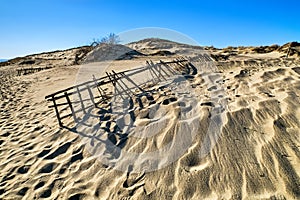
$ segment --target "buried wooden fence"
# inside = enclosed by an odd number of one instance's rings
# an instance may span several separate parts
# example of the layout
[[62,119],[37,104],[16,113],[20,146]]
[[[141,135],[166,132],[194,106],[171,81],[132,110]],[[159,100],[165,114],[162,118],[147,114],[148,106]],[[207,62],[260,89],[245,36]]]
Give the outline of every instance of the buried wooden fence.
[[17,74],[18,76],[25,75],[37,72],[48,69],[53,68],[48,66],[46,67],[37,67],[25,68],[17,69]]
[[[59,126],[63,127],[63,123],[62,120],[69,117],[72,117],[75,123],[79,121],[79,119],[76,114],[82,111],[85,115],[88,108],[94,107],[98,107],[99,102],[107,100],[112,97],[107,95],[102,87],[107,84],[112,84],[116,90],[118,90],[116,86],[120,80],[124,85],[124,82],[120,79],[125,79],[133,85],[140,90],[145,91],[131,79],[130,76],[138,74],[145,71],[145,70],[149,70],[153,77],[159,78],[164,78],[162,72],[169,74],[165,72],[167,71],[173,75],[184,69],[187,65],[188,60],[182,57],[171,61],[166,62],[162,61],[155,64],[151,61],[147,61],[147,66],[142,67],[134,69],[117,72],[114,71],[110,72],[106,72],[106,76],[96,79],[93,74],[92,80],[61,90],[46,96],[45,99],[53,104],[47,107],[54,108],[59,125]],[[78,99],[73,100],[75,99],[69,98],[73,95],[77,95]],[[84,99],[82,94],[85,92],[88,99]],[[89,101],[92,103],[88,106],[83,103]],[[74,105],[79,105],[79,109],[75,109]],[[62,114],[63,111],[67,111],[67,114],[63,115]],[[166,66],[164,70],[162,66]]]

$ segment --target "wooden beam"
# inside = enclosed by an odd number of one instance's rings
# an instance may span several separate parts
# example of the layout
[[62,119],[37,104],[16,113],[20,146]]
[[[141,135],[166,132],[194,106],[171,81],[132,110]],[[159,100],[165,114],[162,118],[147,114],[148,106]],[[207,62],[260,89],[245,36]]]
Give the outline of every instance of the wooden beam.
[[[122,72],[123,77],[125,78],[134,85],[140,90],[143,92],[145,92],[145,90],[144,90],[139,86],[131,79],[124,73]],[[113,72],[114,72],[114,71],[113,70]]]
[[[114,73],[116,72],[112,70],[114,77],[117,77],[119,81],[118,80],[118,82],[116,82],[127,95],[130,96],[130,94],[126,91],[128,90],[133,94],[129,87],[125,84],[123,80],[122,81],[123,75],[121,74]],[[120,80],[120,82],[124,83],[122,84],[127,88],[125,88],[119,83]]]

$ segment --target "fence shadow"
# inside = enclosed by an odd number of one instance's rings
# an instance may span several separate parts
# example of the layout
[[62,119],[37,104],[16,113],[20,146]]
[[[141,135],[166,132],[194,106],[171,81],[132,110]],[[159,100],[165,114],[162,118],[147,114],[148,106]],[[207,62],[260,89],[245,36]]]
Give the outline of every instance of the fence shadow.
[[[172,83],[186,80],[186,78],[193,78],[197,73],[197,69],[184,58],[180,58],[167,62],[161,61],[155,64],[151,61],[146,61],[146,66],[132,70],[117,72],[114,71],[106,72],[106,76],[97,79],[93,75],[93,79],[84,83],[62,90],[46,96],[47,101],[53,103],[48,108],[54,108],[59,126],[83,137],[87,143],[91,147],[93,151],[106,151],[116,159],[120,155],[120,151],[125,145],[136,120],[135,109],[142,109],[154,103],[156,103],[153,96],[157,91],[150,87],[162,82],[166,83],[163,87],[168,87],[168,81],[171,77],[184,74],[184,78],[178,78],[171,78]],[[110,84],[114,90],[111,95],[103,88]],[[63,120],[73,118],[73,123],[65,124]],[[145,80],[140,77],[146,77]]]

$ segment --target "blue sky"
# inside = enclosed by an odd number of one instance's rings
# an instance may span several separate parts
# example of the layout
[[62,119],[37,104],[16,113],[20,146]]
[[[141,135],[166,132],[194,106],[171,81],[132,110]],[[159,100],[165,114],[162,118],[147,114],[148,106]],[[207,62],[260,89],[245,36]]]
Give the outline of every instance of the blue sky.
[[174,30],[184,34],[194,39],[201,45],[213,45],[217,47],[247,45],[259,45],[282,44],[287,42],[300,40],[300,17],[299,13],[300,1],[296,0],[291,1],[263,0],[242,1],[230,0],[203,1],[199,0],[174,0],[170,1],[162,0],[126,0],[120,1],[109,0],[105,1],[101,0],[3,0],[0,4],[0,58],[9,58],[47,51],[69,48],[88,44],[95,38],[100,38],[112,32],[116,34],[133,29],[147,27],[159,27]]

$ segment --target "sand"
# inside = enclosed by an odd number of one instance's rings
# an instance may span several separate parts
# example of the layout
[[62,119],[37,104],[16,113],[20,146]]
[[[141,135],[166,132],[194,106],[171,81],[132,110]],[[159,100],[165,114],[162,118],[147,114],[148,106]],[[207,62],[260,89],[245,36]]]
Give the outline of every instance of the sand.
[[[197,73],[189,72],[192,77],[174,85],[167,79],[147,86],[152,98],[141,97],[144,108],[140,110],[138,100],[134,99],[133,107],[138,109],[128,111],[134,113],[134,134],[142,133],[146,135],[126,135],[126,143],[120,135],[103,134],[99,129],[90,135],[92,129],[87,123],[95,123],[95,118],[90,117],[85,123],[77,124],[77,130],[58,127],[54,110],[47,107],[49,103],[43,98],[47,95],[75,84],[78,79],[78,72],[85,67],[100,66],[101,62],[97,63],[56,67],[24,76],[15,76],[16,64],[0,68],[1,89],[0,114],[0,199],[181,199],[300,199],[300,99],[300,63],[297,57],[286,59],[281,51],[262,54],[257,53],[232,55],[229,60],[213,62],[216,67],[209,71],[204,61],[198,58],[191,59]],[[170,60],[174,57],[141,57],[136,59],[115,61],[108,69],[120,70],[144,66],[146,60]],[[106,150],[100,141],[114,141],[116,145],[122,146],[120,153],[102,153]],[[160,154],[149,154],[163,148],[171,143],[172,154],[160,151]],[[111,121],[121,116],[105,112],[99,117],[108,117]],[[105,163],[101,156],[116,155],[112,162]],[[73,127],[73,118],[63,121],[66,126]],[[126,157],[125,151],[139,153],[134,157]],[[112,128],[106,119],[99,126]],[[102,102],[101,109],[108,109],[109,105]],[[210,50],[217,55],[221,50]],[[137,83],[140,78],[133,78]],[[122,119],[128,119],[125,114]],[[99,111],[94,109],[93,114]]]

